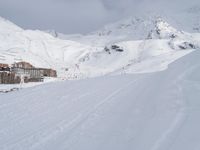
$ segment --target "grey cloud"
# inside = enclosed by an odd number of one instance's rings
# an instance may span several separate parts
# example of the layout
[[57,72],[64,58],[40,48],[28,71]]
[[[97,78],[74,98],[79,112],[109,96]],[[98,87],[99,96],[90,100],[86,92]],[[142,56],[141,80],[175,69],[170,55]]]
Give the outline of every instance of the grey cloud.
[[69,33],[82,32],[88,32],[93,30],[103,25],[110,17],[108,10],[104,6],[102,2],[97,0],[84,0],[86,1],[78,0],[13,0],[0,0],[0,15],[8,19],[25,28],[31,28],[36,29],[38,28],[44,30],[49,29],[53,29],[57,30],[61,32]]
[[[145,9],[151,10],[152,8],[163,9],[158,7],[162,2],[165,7],[166,5],[166,9],[172,8],[175,0],[0,0],[0,16],[4,17],[12,21],[18,25],[24,28],[29,29],[42,29],[40,30],[54,29],[60,32],[67,33],[85,33],[90,32],[99,28],[108,23],[119,20],[119,19],[130,16],[135,14],[139,11],[141,12]],[[176,2],[180,3],[180,7],[183,3],[187,3],[187,0],[176,0]],[[145,5],[145,2],[149,2],[149,6]],[[199,0],[193,0],[194,2]]]

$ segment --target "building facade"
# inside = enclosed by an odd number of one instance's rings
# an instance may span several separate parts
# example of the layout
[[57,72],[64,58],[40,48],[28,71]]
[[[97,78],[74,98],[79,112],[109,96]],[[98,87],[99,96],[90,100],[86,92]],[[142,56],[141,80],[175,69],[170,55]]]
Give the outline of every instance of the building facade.
[[22,78],[23,78],[24,81],[22,81],[26,83],[29,82],[42,82],[44,77],[57,77],[57,73],[56,70],[44,68],[37,68],[30,64],[31,63],[25,62],[20,62],[12,64],[12,67],[8,67],[10,66],[6,64],[0,64],[0,84],[9,84],[20,83]]

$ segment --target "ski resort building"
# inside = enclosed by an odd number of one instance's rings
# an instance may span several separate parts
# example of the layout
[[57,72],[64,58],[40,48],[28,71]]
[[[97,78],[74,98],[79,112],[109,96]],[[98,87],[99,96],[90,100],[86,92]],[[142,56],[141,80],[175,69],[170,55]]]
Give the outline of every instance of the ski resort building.
[[0,72],[0,84],[13,84],[20,83],[20,78],[15,76],[15,73],[11,72]]
[[0,69],[1,73],[3,71],[10,71],[9,65],[8,64],[4,64],[0,63]]
[[57,73],[56,70],[43,68],[39,68],[37,69],[41,71],[39,72],[41,72],[43,77],[57,77]]
[[0,68],[5,68],[10,66],[8,64],[4,64],[0,63]]
[[13,64],[12,67],[17,68],[27,68],[25,69],[30,68],[36,68],[34,66],[27,62],[25,62],[21,61],[23,62],[18,62]]
[[4,64],[0,63],[0,84],[12,84],[20,82],[20,78],[15,77],[15,73],[11,72],[11,69],[8,64]]
[[19,62],[12,64],[11,67],[7,64],[0,64],[0,84],[11,84],[20,83],[23,77],[23,82],[27,83],[28,82],[42,82],[44,77],[57,77],[57,73],[56,71],[52,69],[42,68],[37,68],[30,64],[31,63],[25,62]]

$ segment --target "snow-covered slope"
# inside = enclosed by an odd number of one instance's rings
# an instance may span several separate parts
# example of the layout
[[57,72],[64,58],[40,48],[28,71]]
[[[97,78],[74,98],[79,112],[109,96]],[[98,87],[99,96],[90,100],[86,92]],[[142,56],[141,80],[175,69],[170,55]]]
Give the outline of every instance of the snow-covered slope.
[[[97,40],[99,42],[104,45],[104,49],[97,52],[91,53],[87,55],[87,56],[80,60],[79,67],[81,72],[90,74],[85,76],[90,76],[92,75],[97,76],[103,74],[111,73],[116,72],[126,72],[127,68],[129,73],[144,72],[148,72],[159,71],[167,68],[168,64],[169,64],[180,57],[186,54],[199,47],[200,40],[199,36],[200,34],[194,34],[185,32],[174,28],[161,18],[160,17],[150,21],[151,26],[146,25],[148,29],[142,31],[143,26],[138,25],[137,28],[141,27],[141,30],[133,29],[127,29],[127,31],[130,31],[135,39],[131,39],[131,35],[125,32],[123,36],[119,36],[123,33],[114,32],[109,35],[102,35],[101,39],[103,39],[103,41]],[[137,35],[142,37],[142,33],[146,35],[144,39],[140,39]],[[120,42],[115,42],[116,38],[120,38],[125,38],[118,41]],[[133,32],[138,32],[138,34],[133,34]],[[104,39],[107,39],[106,42],[104,43]],[[115,29],[115,27],[109,27]],[[142,24],[145,25],[144,21]],[[135,40],[138,38],[139,40]]]
[[51,35],[41,31],[24,30],[15,25],[7,20],[0,18],[0,63],[7,63],[11,64],[17,61],[27,61],[38,67],[45,67],[57,69],[59,72],[63,66],[65,67],[76,64],[79,58],[83,55],[89,51],[92,51],[91,46],[81,44],[77,42],[57,39],[52,36]]
[[[182,51],[185,50],[190,50],[195,49],[199,47],[200,39],[199,33],[191,33],[183,31],[184,26],[180,26],[172,21],[172,18],[168,19],[164,14],[163,17],[154,14],[150,14],[149,16],[144,15],[137,17],[131,17],[127,19],[106,26],[100,30],[87,35],[65,35],[57,33],[56,32],[57,38],[67,39],[71,39],[80,43],[90,45],[93,47],[97,46],[99,47],[97,52],[89,53],[82,58],[78,64],[80,69],[75,69],[77,73],[87,77],[90,76],[97,76],[115,72],[122,73],[128,73],[149,72],[163,70],[167,68],[168,64],[172,62],[182,56],[186,54],[191,51]],[[118,46],[121,51],[116,51],[116,49],[112,49],[112,46]],[[165,20],[170,20],[177,28],[174,27]]]
[[141,150],[199,150],[200,146],[199,142],[200,136],[200,132],[199,128],[200,124],[199,118],[200,112],[200,103],[199,99],[200,95],[200,52],[198,51],[186,56],[171,64],[167,70],[148,74],[132,75],[124,75],[111,77],[107,76],[99,78],[90,79],[75,81],[70,81],[48,84],[7,94],[0,94],[0,149],[5,150],[89,150],[132,150],[130,149]]
[[24,30],[10,22],[4,19],[0,18],[0,62],[12,64],[13,62],[20,61],[27,61],[38,67],[44,67],[56,69],[60,77],[69,78],[83,78],[99,76],[107,74],[122,73],[151,72],[163,70],[167,68],[168,64],[191,51],[200,47],[200,33],[191,33],[183,31],[174,27],[165,20],[165,17],[159,17],[155,15],[146,17],[132,17],[107,26],[102,30],[84,36],[80,35],[67,36],[66,39],[60,39],[60,34],[53,32],[56,37],[55,37],[48,33],[40,31]]

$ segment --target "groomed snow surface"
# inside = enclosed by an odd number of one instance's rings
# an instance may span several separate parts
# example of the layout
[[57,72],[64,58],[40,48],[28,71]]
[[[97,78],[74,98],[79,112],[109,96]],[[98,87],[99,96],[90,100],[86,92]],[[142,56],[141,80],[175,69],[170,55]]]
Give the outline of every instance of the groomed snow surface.
[[171,64],[167,70],[159,72],[145,74],[106,76],[97,78],[74,81],[69,81],[46,84],[17,91],[6,94],[0,94],[0,149],[3,150],[199,150],[200,148],[200,122],[199,118],[200,114],[200,60],[200,53],[198,50],[183,57]]

